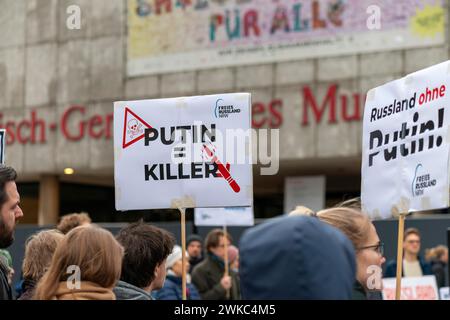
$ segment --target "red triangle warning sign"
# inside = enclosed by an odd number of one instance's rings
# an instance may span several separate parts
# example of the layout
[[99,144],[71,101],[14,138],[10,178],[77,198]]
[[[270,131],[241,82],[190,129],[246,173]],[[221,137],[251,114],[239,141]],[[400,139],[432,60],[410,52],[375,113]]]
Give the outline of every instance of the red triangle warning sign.
[[144,137],[144,132],[145,128],[152,128],[150,125],[132,111],[127,107],[125,107],[124,127],[123,136],[123,149],[138,141]]

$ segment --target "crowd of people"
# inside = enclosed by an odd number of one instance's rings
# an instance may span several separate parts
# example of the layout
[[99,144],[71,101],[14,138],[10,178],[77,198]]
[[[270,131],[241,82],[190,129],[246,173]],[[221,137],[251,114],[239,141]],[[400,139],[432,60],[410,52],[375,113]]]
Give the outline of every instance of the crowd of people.
[[[195,233],[187,238],[186,252],[177,244],[174,236],[167,231],[142,221],[129,224],[120,230],[115,236],[109,231],[93,224],[87,213],[76,213],[63,216],[55,229],[43,230],[31,235],[26,241],[20,281],[16,287],[17,296],[13,296],[12,279],[14,272],[11,255],[5,250],[0,250],[0,300],[179,300],[183,299],[182,284],[182,274],[187,274],[186,298],[190,300],[287,299],[367,299],[371,293],[381,291],[381,278],[374,279],[375,272],[370,272],[371,268],[381,268],[385,262],[383,244],[373,223],[362,211],[357,201],[316,212],[304,207],[298,207],[288,215],[272,219],[247,230],[243,235],[238,246],[233,245],[233,237],[222,229],[212,229],[204,239]],[[407,229],[404,236],[403,277],[435,274],[439,287],[448,285],[446,266],[448,262],[448,249],[443,245],[426,251],[426,259],[419,256],[421,235],[417,229]],[[15,182],[17,175],[13,168],[2,165],[0,169],[0,248],[5,249],[13,243],[15,225],[23,215],[20,205],[20,196]],[[386,264],[385,277],[395,277],[396,261],[391,261]],[[188,262],[183,267],[183,256]]]

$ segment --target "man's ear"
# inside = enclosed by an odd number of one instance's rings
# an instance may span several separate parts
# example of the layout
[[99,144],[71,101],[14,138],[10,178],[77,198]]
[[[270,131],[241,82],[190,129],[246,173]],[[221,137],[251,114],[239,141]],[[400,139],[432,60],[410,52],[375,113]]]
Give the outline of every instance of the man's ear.
[[156,265],[154,273],[155,278],[156,278],[160,271],[161,265],[160,263]]

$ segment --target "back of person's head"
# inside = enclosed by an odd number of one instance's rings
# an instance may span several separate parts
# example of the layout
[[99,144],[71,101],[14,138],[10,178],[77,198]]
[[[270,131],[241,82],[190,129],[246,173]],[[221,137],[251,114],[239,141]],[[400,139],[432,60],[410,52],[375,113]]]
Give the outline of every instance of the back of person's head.
[[80,212],[82,213],[73,213],[62,216],[57,226],[57,230],[58,230],[64,234],[66,234],[71,230],[79,226],[90,224],[92,222],[90,217],[89,217],[88,213],[84,212]]
[[407,228],[404,233],[404,240],[403,238],[404,242],[410,235],[416,235],[420,240],[421,235],[420,237],[420,231],[416,228]]
[[242,295],[243,299],[350,299],[355,277],[356,267],[354,250],[350,241],[338,230],[315,218],[302,216],[276,218],[247,230],[242,237],[240,243],[240,271]]
[[95,226],[89,227],[81,226],[71,230],[63,239],[57,247],[54,254],[49,268],[38,284],[36,290],[35,298],[39,300],[48,300],[55,296],[60,282],[68,280],[73,274],[72,266],[76,266],[79,270],[80,280],[94,283],[104,288],[113,288],[120,276],[123,255],[124,251],[122,247],[109,231]]
[[232,238],[230,234],[228,233],[224,234],[226,233],[221,229],[216,228],[212,230],[207,234],[205,242],[205,248],[207,252],[211,252],[211,248],[215,248],[219,246],[220,244],[220,239],[226,235],[226,236],[230,242],[232,242]]
[[296,208],[288,214],[289,216],[308,215],[313,215],[314,213],[312,210],[304,206],[296,206]]
[[353,198],[345,200],[335,205],[334,207],[338,207],[340,208],[345,207],[350,208],[361,211],[362,209],[362,205],[360,196],[355,198]]
[[335,207],[317,212],[317,217],[321,220],[341,230],[352,242],[355,248],[358,248],[364,245],[367,241],[372,223],[367,215],[363,214],[360,210],[348,207]]
[[139,222],[130,224],[119,231],[116,239],[121,243],[125,250],[122,267],[121,280],[140,288],[146,288],[151,284],[155,277],[155,273],[156,267],[162,264],[172,251],[175,241],[174,237],[169,232],[141,221]]
[[326,223],[335,227],[342,231],[351,241],[356,249],[364,245],[368,238],[371,226],[371,222],[368,216],[363,213],[355,207],[334,207],[328,209],[322,210],[316,213],[314,211],[307,209],[297,214],[299,215],[315,217]]
[[48,268],[52,260],[53,255],[59,243],[63,240],[64,236],[59,230],[44,230],[30,236],[26,241],[25,254],[22,267],[23,278],[36,281],[40,280]]
[[427,249],[426,250],[426,255],[425,253],[426,260],[430,261],[435,260],[440,260],[448,254],[448,249],[446,246],[442,245],[439,245],[433,248]]

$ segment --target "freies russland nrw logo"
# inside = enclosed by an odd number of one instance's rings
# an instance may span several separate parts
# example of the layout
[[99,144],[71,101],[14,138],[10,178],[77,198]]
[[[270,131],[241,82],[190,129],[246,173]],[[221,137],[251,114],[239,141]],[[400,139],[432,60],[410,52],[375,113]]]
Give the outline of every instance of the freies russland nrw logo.
[[214,115],[217,118],[227,118],[232,114],[236,114],[241,112],[240,108],[236,108],[231,104],[226,104],[223,99],[218,99],[215,104]]

